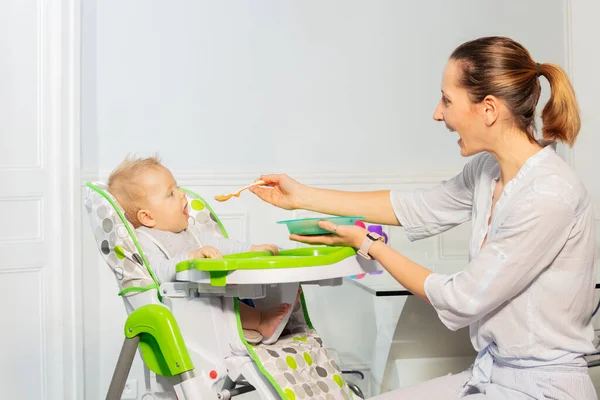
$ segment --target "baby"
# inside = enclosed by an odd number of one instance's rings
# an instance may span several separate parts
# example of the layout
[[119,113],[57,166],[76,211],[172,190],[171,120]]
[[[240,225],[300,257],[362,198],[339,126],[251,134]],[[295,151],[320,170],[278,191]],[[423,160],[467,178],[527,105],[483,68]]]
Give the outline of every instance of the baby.
[[[108,190],[117,200],[124,210],[126,216],[136,229],[138,240],[155,275],[160,282],[176,281],[176,264],[184,260],[202,258],[222,258],[223,254],[232,254],[253,251],[269,251],[276,255],[279,249],[273,244],[251,245],[229,239],[221,238],[202,232],[192,225],[188,225],[188,204],[185,192],[179,189],[171,172],[161,164],[157,157],[141,158],[127,158],[109,175]],[[241,302],[239,306],[241,323],[247,340],[252,343],[257,343],[264,338],[270,337],[278,325],[291,308],[290,304],[284,304],[262,311]]]

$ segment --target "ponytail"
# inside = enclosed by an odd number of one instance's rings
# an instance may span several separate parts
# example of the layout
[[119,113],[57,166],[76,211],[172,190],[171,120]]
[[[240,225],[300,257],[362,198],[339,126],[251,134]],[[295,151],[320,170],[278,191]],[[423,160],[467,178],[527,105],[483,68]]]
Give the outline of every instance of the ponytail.
[[543,138],[555,141],[561,141],[572,147],[580,129],[580,119],[578,107],[573,88],[565,72],[557,65],[548,63],[544,63],[539,66],[540,75],[543,75],[549,81],[551,90],[551,97],[544,107],[541,115],[542,123],[542,134]]

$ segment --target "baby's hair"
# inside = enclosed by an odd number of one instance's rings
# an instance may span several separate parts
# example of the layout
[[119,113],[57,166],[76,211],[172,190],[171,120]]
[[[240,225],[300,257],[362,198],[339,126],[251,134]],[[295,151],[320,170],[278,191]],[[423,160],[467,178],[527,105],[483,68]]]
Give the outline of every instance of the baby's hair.
[[137,214],[140,209],[139,204],[146,196],[146,192],[139,182],[139,178],[140,174],[149,169],[162,166],[159,156],[156,154],[152,156],[144,158],[127,155],[123,161],[110,173],[108,180],[108,190],[117,200],[123,209],[126,217],[133,225],[136,228],[142,225],[138,219]]

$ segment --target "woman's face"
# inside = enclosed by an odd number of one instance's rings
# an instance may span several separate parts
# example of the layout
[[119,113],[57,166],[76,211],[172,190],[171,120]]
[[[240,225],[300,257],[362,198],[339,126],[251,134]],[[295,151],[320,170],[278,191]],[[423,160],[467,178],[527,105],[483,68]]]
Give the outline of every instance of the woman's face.
[[462,156],[470,156],[486,150],[486,137],[487,127],[483,119],[484,107],[482,103],[472,103],[466,90],[458,85],[458,80],[460,76],[460,63],[454,60],[450,60],[445,68],[442,81],[442,96],[434,112],[433,118],[437,121],[444,121],[448,129],[452,132],[458,133],[459,137],[458,144],[460,148]]

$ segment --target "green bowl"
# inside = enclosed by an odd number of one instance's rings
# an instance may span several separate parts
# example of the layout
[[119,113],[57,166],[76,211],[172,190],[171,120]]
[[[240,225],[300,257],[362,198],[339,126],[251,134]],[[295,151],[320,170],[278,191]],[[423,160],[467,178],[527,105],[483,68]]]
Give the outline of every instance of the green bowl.
[[330,234],[332,233],[317,226],[318,221],[325,220],[338,225],[354,225],[356,221],[363,220],[365,217],[357,216],[333,216],[331,217],[305,218],[301,219],[278,221],[277,224],[286,224],[290,234],[305,235],[303,236],[312,235],[323,235]]

